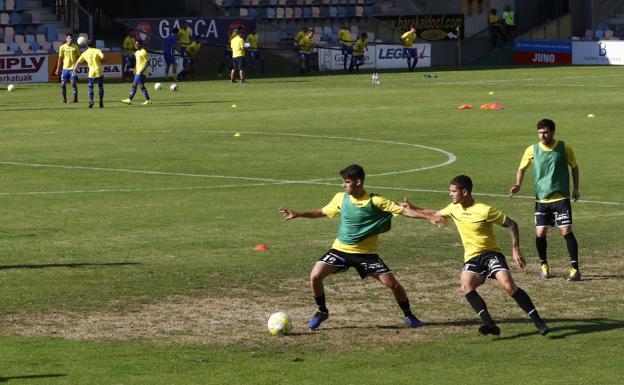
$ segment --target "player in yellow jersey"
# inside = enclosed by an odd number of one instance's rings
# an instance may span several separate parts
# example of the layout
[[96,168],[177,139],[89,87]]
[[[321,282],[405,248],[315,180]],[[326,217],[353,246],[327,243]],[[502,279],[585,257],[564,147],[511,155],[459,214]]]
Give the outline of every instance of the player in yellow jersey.
[[368,50],[368,44],[367,33],[363,32],[360,37],[355,43],[353,49],[352,57],[349,69],[349,72],[358,71],[360,66],[364,64],[365,59],[364,52]]
[[418,54],[417,49],[413,47],[414,42],[417,36],[417,31],[415,26],[411,24],[410,30],[406,32],[400,37],[403,47],[403,56],[407,58],[408,71],[413,71],[416,67],[418,60]]
[[[579,186],[579,170],[575,155],[568,143],[555,139],[555,122],[549,119],[542,119],[537,124],[539,143],[527,147],[516,174],[515,182],[510,191],[511,197],[520,191],[523,178],[527,169],[531,166],[536,191],[535,214],[536,238],[536,246],[541,264],[540,273],[541,278],[546,279],[550,277],[550,272],[547,257],[547,233],[549,227],[557,226],[565,240],[570,260],[570,271],[567,281],[580,281],[578,244],[572,229],[572,209],[570,201],[571,196],[576,202],[580,197]],[[570,192],[570,183],[569,172],[572,176],[573,190]]]
[[187,21],[183,21],[177,33],[177,38],[180,45],[180,52],[183,56],[190,45],[192,41],[192,30],[189,26]]
[[347,71],[347,65],[349,57],[353,53],[353,49],[350,31],[348,23],[344,23],[339,31],[337,36],[339,44],[340,44],[341,50],[343,57],[343,62],[344,70]]
[[472,195],[473,181],[466,175],[459,175],[451,180],[449,191],[452,203],[440,211],[420,209],[414,206],[405,199],[402,206],[422,211],[422,213],[446,218],[452,218],[460,235],[464,249],[464,264],[460,279],[460,285],[465,297],[474,310],[484,322],[479,328],[479,332],[484,335],[500,335],[500,329],[493,320],[482,297],[475,290],[489,278],[496,279],[504,291],[514,299],[521,309],[529,315],[542,335],[547,334],[550,330],[541,318],[527,293],[515,284],[504,256],[495,239],[493,228],[493,223],[508,229],[512,239],[512,254],[514,260],[520,268],[525,268],[525,261],[520,249],[520,237],[517,223],[497,209],[486,204],[475,201]]
[[123,75],[124,79],[131,79],[132,70],[136,64],[135,62],[134,49],[136,40],[132,29],[128,29],[126,36],[123,41],[123,53],[122,57]]
[[492,8],[488,17],[488,26],[490,33],[492,49],[496,50],[498,47],[498,37],[500,36],[504,44],[506,44],[506,38],[501,25],[500,19],[497,13],[497,8]]
[[130,105],[139,85],[145,100],[142,104],[145,105],[153,104],[150,98],[146,87],[145,86],[145,78],[148,72],[149,66],[149,54],[143,46],[143,42],[140,40],[135,41],[135,57],[136,59],[135,74],[130,93],[128,98],[121,100],[122,103]]
[[250,60],[250,65],[252,74],[255,73],[255,69],[256,61],[260,61],[261,70],[262,74],[265,75],[265,70],[263,58],[261,53],[259,49],[260,47],[260,39],[257,32],[257,27],[253,26],[250,31],[246,38],[246,43],[248,44],[248,48]]
[[239,26],[233,30],[230,35],[226,44],[225,45],[225,49],[223,59],[219,67],[217,74],[220,78],[222,76],[222,72],[227,64],[230,72],[232,69],[232,55],[231,42],[234,37],[238,34],[239,27],[242,31],[242,26]]
[[299,42],[301,39],[302,38],[308,34],[309,30],[310,29],[306,26],[304,26],[300,31],[296,33],[294,39],[294,43],[295,47],[299,48]]
[[306,71],[308,74],[311,70],[310,60],[312,52],[314,45],[313,34],[314,34],[313,30],[309,30],[307,34],[299,40],[299,54],[300,58],[299,63],[299,75],[305,75]]
[[424,324],[412,314],[409,300],[404,288],[377,253],[379,234],[390,230],[392,217],[400,215],[417,218],[424,218],[435,221],[437,217],[409,207],[404,207],[381,196],[367,192],[364,187],[365,172],[361,166],[353,164],[340,171],[344,192],[338,192],[326,206],[306,211],[297,211],[286,208],[279,209],[286,220],[297,218],[315,218],[339,216],[340,220],[337,238],[330,249],[316,262],[310,274],[310,282],[318,310],[308,322],[309,329],[317,329],[329,316],[325,295],[323,280],[331,274],[345,271],[352,267],[356,269],[362,279],[370,276],[383,284],[393,292],[396,301],[404,314],[404,321],[409,327],[416,328]]
[[182,72],[178,76],[179,79],[182,79],[186,77],[186,75],[192,75],[195,79],[197,74],[196,65],[196,60],[202,45],[201,38],[200,36],[195,36],[192,43],[188,47],[186,51],[186,55],[183,62],[184,68]]
[[232,52],[232,68],[230,72],[230,79],[232,83],[236,83],[235,76],[238,71],[240,79],[240,83],[247,83],[247,80],[245,78],[244,68],[245,46],[244,35],[242,26],[237,28],[237,33],[232,39],[230,43],[231,48]]
[[78,65],[82,62],[86,62],[88,66],[88,86],[89,108],[92,108],[94,104],[94,83],[98,82],[99,105],[100,109],[104,107],[103,103],[104,91],[103,81],[104,79],[104,71],[102,63],[104,59],[104,55],[100,49],[95,48],[95,40],[88,40],[87,44],[88,48],[83,52],[74,65],[73,70],[74,75]]
[[73,103],[78,103],[78,90],[77,86],[78,76],[73,72],[73,68],[80,55],[80,51],[77,44],[73,43],[71,34],[67,34],[65,43],[59,47],[57,66],[56,65],[55,75],[58,76],[61,69],[62,69],[61,76],[61,87],[63,103],[67,103],[66,90],[66,85],[69,80],[71,82],[73,98]]

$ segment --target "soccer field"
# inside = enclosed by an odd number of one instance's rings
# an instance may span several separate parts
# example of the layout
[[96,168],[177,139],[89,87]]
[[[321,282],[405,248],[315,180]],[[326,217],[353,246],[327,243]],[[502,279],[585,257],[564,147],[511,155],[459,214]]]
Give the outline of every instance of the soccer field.
[[[381,73],[379,85],[372,85],[370,74],[253,78],[245,86],[218,80],[179,83],[179,92],[155,91],[149,82],[153,105],[143,106],[140,92],[130,107],[119,102],[129,92],[129,84],[105,84],[105,108],[87,109],[86,83],[79,84],[80,104],[62,105],[58,85],[20,85],[15,92],[1,91],[0,238],[0,384],[155,384],[159,385],[246,384],[621,384],[624,377],[624,260],[624,176],[622,114],[624,75],[618,67],[557,67]],[[305,321],[317,310],[308,285],[309,270],[335,239],[338,219],[284,221],[277,209],[287,207],[299,210],[323,207],[342,187],[337,171],[355,162],[367,170],[366,189],[397,201],[406,197],[420,207],[441,208],[449,204],[448,181],[460,173],[473,177],[475,197],[500,209],[519,223],[522,249],[529,265],[524,270],[511,266],[517,284],[528,292],[553,332],[542,338],[528,318],[493,281],[479,289],[503,332],[498,339],[477,334],[480,322],[458,288],[463,249],[454,225],[439,228],[420,220],[396,217],[392,231],[381,236],[380,254],[406,288],[415,314],[427,324],[420,329],[407,329],[390,291],[374,280],[361,280],[353,269],[325,280],[330,318],[316,331],[307,330]],[[556,137],[573,145],[580,168],[581,200],[573,204],[575,233],[580,247],[581,282],[566,282],[569,261],[563,237],[551,231],[548,240],[552,279],[540,281],[534,241],[532,176],[528,175],[517,198],[507,198],[525,147],[537,142],[536,121],[549,117],[557,123]],[[294,318],[293,334],[281,337],[270,336],[265,321],[275,311],[285,311]],[[497,228],[497,238],[509,256],[512,244],[506,229]],[[480,104],[501,103],[503,110],[482,111]],[[254,251],[261,242],[269,246],[269,251]],[[473,110],[458,110],[460,104],[473,104]]]

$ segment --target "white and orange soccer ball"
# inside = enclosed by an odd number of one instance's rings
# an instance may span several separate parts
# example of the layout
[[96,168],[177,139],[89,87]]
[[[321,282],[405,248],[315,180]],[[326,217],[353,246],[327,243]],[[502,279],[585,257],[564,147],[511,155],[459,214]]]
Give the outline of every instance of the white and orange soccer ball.
[[289,334],[292,330],[292,320],[290,316],[284,312],[278,312],[273,314],[269,317],[267,327],[268,325],[269,332],[273,335],[284,335]]

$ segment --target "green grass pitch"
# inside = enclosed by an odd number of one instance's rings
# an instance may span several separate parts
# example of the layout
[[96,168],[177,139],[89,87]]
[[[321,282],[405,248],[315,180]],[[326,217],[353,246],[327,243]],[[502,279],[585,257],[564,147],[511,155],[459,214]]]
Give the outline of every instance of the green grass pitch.
[[[149,90],[155,103],[143,107],[140,92],[130,107],[119,102],[129,92],[129,84],[106,83],[105,108],[87,109],[86,84],[80,83],[80,104],[62,105],[58,85],[23,85],[12,93],[1,90],[0,161],[0,384],[134,384],[171,385],[226,384],[621,384],[624,377],[622,342],[624,338],[624,225],[622,95],[624,76],[618,67],[558,67],[436,71],[437,79],[418,73],[380,73],[381,85],[371,85],[370,74],[252,78],[247,86],[220,80],[181,82],[179,92]],[[307,280],[311,265],[332,244],[337,226],[337,219],[283,221],[278,208],[308,209],[324,206],[341,187],[337,171],[351,163],[360,163],[367,170],[366,189],[399,201],[405,196],[421,207],[441,208],[448,204],[448,181],[460,172],[473,177],[477,198],[498,207],[520,224],[522,250],[529,264],[525,270],[512,267],[517,284],[526,290],[553,331],[542,338],[522,311],[491,281],[480,290],[503,333],[499,339],[477,335],[478,319],[457,288],[463,249],[453,225],[439,229],[423,221],[395,218],[392,231],[381,236],[381,254],[408,291],[414,312],[428,325],[416,330],[406,328],[390,292],[373,280],[362,281],[353,270],[325,280],[331,318],[313,333],[304,324],[315,308]],[[556,137],[573,145],[581,173],[581,201],[573,204],[575,233],[580,244],[582,283],[565,282],[569,262],[561,235],[551,232],[548,242],[553,279],[540,281],[534,243],[532,181],[529,175],[518,198],[506,197],[524,149],[537,141],[535,123],[546,116],[557,123]],[[271,336],[265,326],[269,314],[283,310],[294,318],[294,333],[284,337]],[[499,243],[510,255],[510,239],[505,229],[496,229]],[[480,104],[500,102],[504,110],[481,111]],[[254,251],[259,242],[269,245],[269,251]],[[473,110],[458,110],[460,104],[473,104]]]

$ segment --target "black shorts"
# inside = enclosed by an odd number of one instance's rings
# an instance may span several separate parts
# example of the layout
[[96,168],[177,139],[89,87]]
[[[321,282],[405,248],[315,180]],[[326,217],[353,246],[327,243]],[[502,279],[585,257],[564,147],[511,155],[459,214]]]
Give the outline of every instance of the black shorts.
[[499,271],[510,271],[504,255],[502,253],[498,252],[489,251],[474,257],[464,263],[463,272],[467,271],[484,276],[489,278],[493,278],[494,274]]
[[561,200],[549,203],[544,203],[536,202],[535,207],[535,227],[546,227],[551,226],[564,227],[572,225],[572,211],[570,199]]
[[358,272],[362,280],[371,274],[385,274],[393,272],[390,269],[377,254],[361,254],[344,252],[334,249],[330,249],[326,254],[317,260],[331,266],[342,268],[337,272],[342,272],[347,270],[351,267],[354,267]]
[[236,57],[232,59],[232,65],[234,70],[243,70],[244,66],[244,57]]

